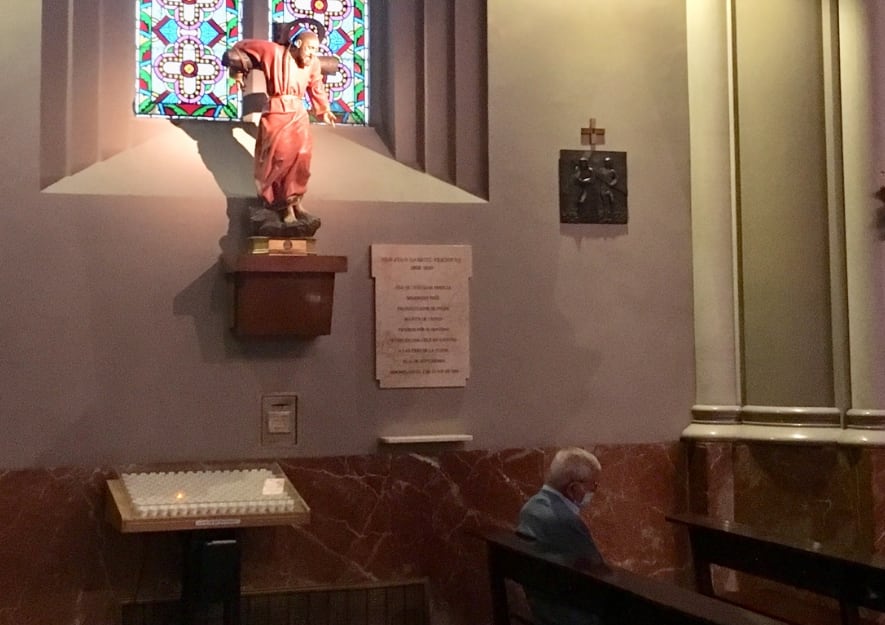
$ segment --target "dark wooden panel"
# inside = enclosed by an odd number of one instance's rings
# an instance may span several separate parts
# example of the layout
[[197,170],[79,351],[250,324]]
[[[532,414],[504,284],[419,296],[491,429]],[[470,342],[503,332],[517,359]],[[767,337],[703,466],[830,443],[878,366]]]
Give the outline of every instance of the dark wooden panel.
[[312,254],[306,255],[243,254],[231,259],[225,259],[226,266],[231,272],[286,273],[330,273],[347,271],[347,257]]
[[668,520],[686,527],[690,538],[698,588],[706,594],[713,595],[713,587],[710,578],[710,565],[715,564],[775,581],[835,599],[840,602],[843,623],[853,624],[859,621],[857,606],[885,612],[885,558],[871,554],[864,555],[810,541],[791,540],[731,521],[714,519],[699,515],[683,514],[667,516]]
[[490,582],[492,591],[495,625],[511,625],[505,580],[510,579],[529,589],[540,592],[564,604],[599,614],[606,625],[773,625],[781,622],[671,584],[632,574],[624,570],[611,567],[590,567],[572,566],[565,559],[548,554],[532,542],[521,539],[508,530],[487,530],[480,534],[487,544]]
[[[379,585],[316,589],[295,590],[287,592],[258,594],[243,594],[241,601],[240,622],[249,625],[424,625],[430,622],[427,610],[426,585],[425,581],[408,581],[387,586]],[[121,625],[177,625],[180,621],[179,601],[154,601],[122,604]],[[224,619],[219,605],[207,605],[197,616],[195,625],[221,625]]]
[[235,280],[235,304],[233,330],[237,336],[250,337],[298,336],[330,335],[334,289],[334,274],[295,274],[237,273]]
[[231,259],[224,259],[224,263],[233,280],[233,309],[232,330],[239,337],[284,337],[291,336],[310,337],[330,334],[333,303],[335,273],[347,271],[347,258],[340,256],[310,255],[302,256],[244,254]]

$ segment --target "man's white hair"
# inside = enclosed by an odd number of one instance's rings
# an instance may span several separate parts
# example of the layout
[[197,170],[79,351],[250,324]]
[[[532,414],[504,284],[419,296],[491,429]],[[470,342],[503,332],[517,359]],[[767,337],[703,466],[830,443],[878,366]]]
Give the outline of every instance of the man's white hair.
[[552,488],[562,492],[570,482],[589,480],[601,471],[601,464],[595,455],[581,448],[573,447],[559,450],[554,457],[549,468],[546,484]]

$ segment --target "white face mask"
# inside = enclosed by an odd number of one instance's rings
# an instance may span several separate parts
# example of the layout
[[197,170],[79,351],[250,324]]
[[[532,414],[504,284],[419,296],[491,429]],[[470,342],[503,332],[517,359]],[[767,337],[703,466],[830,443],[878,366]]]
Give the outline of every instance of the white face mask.
[[582,508],[590,504],[593,498],[594,494],[595,493],[587,491],[584,495],[582,499],[578,504],[579,507]]

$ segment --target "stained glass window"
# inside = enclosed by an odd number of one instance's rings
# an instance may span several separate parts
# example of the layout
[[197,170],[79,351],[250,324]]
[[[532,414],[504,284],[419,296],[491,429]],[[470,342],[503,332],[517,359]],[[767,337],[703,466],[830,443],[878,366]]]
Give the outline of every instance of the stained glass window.
[[242,13],[240,0],[137,0],[137,76],[135,110],[138,116],[231,120],[240,118],[240,102],[234,82],[221,64],[221,55],[241,37]]
[[[237,86],[221,63],[222,54],[242,37],[242,2],[262,0],[136,0],[137,16],[137,75],[135,109],[137,115],[153,117],[235,120],[240,118],[240,97]],[[327,29],[321,52],[339,58],[338,71],[325,77],[333,112],[340,123],[364,125],[368,122],[368,35],[367,22],[368,0],[268,0],[270,24],[309,18],[319,21]]]
[[320,54],[334,55],[340,59],[337,73],[326,76],[326,85],[330,96],[332,111],[340,122],[361,125],[368,122],[368,101],[367,97],[368,75],[368,37],[367,20],[368,0],[270,0],[271,22],[288,22],[307,17],[317,20],[325,26],[327,35]]

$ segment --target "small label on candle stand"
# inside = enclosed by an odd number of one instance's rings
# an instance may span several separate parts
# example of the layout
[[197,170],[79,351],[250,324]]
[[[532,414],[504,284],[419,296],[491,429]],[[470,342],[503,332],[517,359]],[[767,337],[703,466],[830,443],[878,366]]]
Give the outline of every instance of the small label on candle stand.
[[207,527],[230,526],[241,525],[241,519],[237,518],[231,518],[229,519],[199,519],[194,522],[195,527]]

